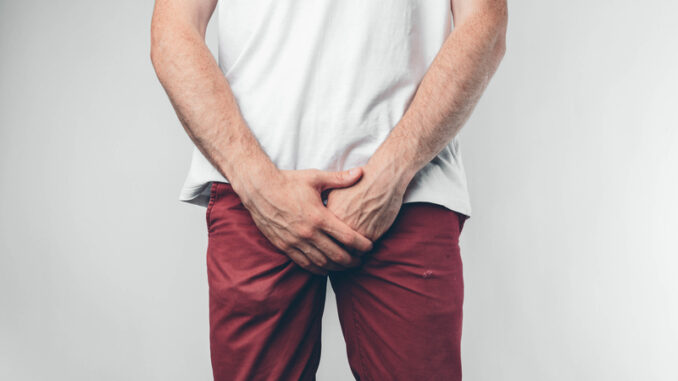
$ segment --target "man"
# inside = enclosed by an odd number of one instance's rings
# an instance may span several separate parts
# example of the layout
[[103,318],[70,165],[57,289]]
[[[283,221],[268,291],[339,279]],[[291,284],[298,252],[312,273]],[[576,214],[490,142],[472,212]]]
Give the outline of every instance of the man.
[[505,0],[274,0],[222,0],[219,4],[219,64],[204,43],[205,30],[218,0],[157,0],[152,21],[152,62],[182,124],[195,145],[191,167],[179,199],[205,207],[209,235],[207,259],[210,296],[210,332],[213,373],[217,380],[314,380],[320,356],[320,336],[327,277],[334,288],[351,369],[357,379],[424,379],[461,380],[460,350],[463,285],[458,239],[470,207],[457,136],[503,56],[507,14]]

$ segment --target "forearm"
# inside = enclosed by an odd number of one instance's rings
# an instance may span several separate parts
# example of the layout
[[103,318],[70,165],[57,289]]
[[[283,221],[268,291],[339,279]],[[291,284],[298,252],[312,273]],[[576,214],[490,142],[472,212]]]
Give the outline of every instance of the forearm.
[[435,157],[456,135],[468,118],[503,57],[506,20],[506,13],[494,11],[471,14],[458,24],[447,38],[420,84],[407,111],[366,165],[366,176],[370,171],[381,173],[371,175],[394,179],[397,183],[397,187],[403,191],[418,171]]
[[151,58],[158,77],[170,100],[182,125],[191,139],[202,153],[229,181],[237,193],[259,186],[253,178],[253,174],[257,174],[258,178],[264,178],[278,170],[263,150],[242,117],[235,98],[225,77],[221,71],[204,41],[204,32],[192,25],[160,16],[153,16]]

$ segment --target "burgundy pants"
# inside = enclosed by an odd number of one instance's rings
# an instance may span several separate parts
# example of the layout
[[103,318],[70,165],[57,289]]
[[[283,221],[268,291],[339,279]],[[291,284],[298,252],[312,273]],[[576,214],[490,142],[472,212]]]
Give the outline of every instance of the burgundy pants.
[[[466,217],[434,203],[405,203],[391,228],[375,243],[372,251],[366,254],[362,265],[345,271],[330,271],[329,278],[336,295],[340,321],[352,374],[359,380],[461,380],[460,342],[462,329],[463,279],[458,239]],[[205,217],[209,234],[207,257],[209,292],[211,357],[215,380],[314,380],[321,354],[321,324],[328,276],[315,275],[301,268],[279,250],[260,232],[230,184],[214,182]]]

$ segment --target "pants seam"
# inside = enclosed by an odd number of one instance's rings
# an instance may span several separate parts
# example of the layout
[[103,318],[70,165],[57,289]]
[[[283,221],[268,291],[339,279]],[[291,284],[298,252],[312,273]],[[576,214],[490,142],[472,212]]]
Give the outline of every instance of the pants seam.
[[364,376],[365,381],[371,379],[367,374],[365,364],[365,360],[363,354],[362,348],[359,342],[360,332],[358,322],[357,314],[353,298],[350,298],[351,305],[353,314],[354,325],[356,345],[358,353],[360,359],[360,363],[361,371]]

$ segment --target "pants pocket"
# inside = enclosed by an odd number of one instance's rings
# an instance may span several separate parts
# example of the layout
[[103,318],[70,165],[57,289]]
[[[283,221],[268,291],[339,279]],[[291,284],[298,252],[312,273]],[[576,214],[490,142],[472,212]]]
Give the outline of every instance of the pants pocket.
[[217,182],[211,182],[210,196],[206,210],[206,225],[209,234],[212,230],[212,222],[211,215],[217,195],[217,190],[219,183]]

